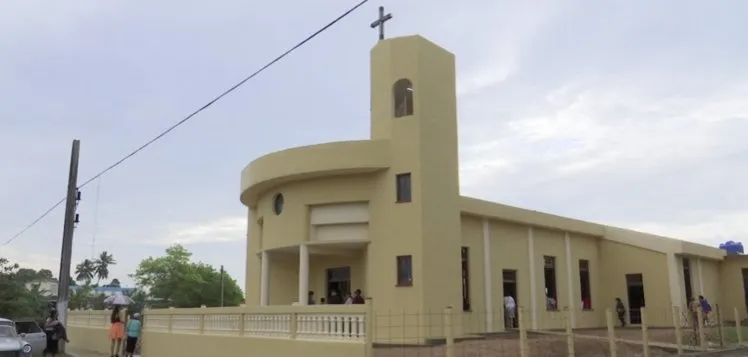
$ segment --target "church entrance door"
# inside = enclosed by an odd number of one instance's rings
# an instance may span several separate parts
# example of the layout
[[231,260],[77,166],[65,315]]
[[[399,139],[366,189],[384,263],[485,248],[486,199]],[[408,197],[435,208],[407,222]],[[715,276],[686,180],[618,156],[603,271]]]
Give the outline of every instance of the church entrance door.
[[327,280],[326,285],[326,297],[329,299],[333,291],[334,291],[343,298],[346,294],[351,292],[351,278],[350,267],[343,267],[331,268],[326,270],[326,276]]

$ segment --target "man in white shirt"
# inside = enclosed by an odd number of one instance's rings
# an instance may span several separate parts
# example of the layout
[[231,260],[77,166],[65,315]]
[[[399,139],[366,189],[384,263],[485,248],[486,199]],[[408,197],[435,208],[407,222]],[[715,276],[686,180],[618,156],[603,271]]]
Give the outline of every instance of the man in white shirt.
[[516,316],[516,303],[514,298],[509,295],[504,296],[505,320],[505,328],[516,328],[515,322]]

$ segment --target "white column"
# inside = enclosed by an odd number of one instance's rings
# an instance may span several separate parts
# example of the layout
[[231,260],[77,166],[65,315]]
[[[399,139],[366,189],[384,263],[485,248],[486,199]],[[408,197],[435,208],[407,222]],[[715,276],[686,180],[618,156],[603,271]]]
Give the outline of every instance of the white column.
[[574,295],[573,272],[573,264],[571,250],[571,241],[570,236],[567,231],[565,234],[565,256],[567,271],[567,286],[570,314],[570,319],[571,325],[574,329],[576,327],[575,320],[575,311],[581,307],[581,299],[575,299]]
[[486,329],[488,333],[494,332],[493,324],[494,320],[493,309],[493,293],[492,280],[491,257],[490,241],[491,237],[490,227],[490,223],[488,219],[484,218],[483,221],[483,253],[484,262],[483,266],[484,274],[484,282],[485,304],[487,318],[486,319]]
[[308,305],[309,279],[309,253],[308,248],[306,244],[302,244],[299,248],[299,288],[298,295],[299,293],[298,301],[299,305]]
[[702,262],[701,258],[696,260],[697,264],[697,272],[699,284],[699,293],[696,295],[705,295],[703,282],[702,267]]
[[265,251],[261,251],[261,273],[260,296],[260,306],[267,306],[269,303],[269,254]]
[[531,325],[532,329],[537,330],[537,312],[538,308],[537,295],[536,276],[536,272],[535,265],[536,267],[535,255],[534,232],[533,227],[530,226],[528,229],[528,255],[529,263],[530,285],[530,290],[531,320]]
[[680,277],[678,260],[674,253],[668,253],[666,256],[667,261],[668,277],[670,289],[670,298],[672,306],[678,306],[683,307],[685,301],[683,292],[684,288],[681,281]]

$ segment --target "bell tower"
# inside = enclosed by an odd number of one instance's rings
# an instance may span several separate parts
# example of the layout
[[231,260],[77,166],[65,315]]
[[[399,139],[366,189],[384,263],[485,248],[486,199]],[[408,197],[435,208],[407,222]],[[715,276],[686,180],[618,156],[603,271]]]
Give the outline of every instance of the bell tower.
[[[388,248],[401,254],[413,254],[413,286],[405,289],[416,289],[422,311],[440,311],[447,306],[461,307],[461,239],[458,160],[458,142],[455,67],[455,56],[419,35],[380,40],[371,51],[371,140],[388,140],[391,146],[391,168],[382,178],[380,188],[385,196],[393,198],[388,204],[390,212],[384,213],[392,228],[385,234]],[[393,202],[400,185],[399,178],[407,174],[410,196],[408,202]],[[438,335],[439,331],[433,331],[431,335]],[[377,242],[371,242],[374,249]]]

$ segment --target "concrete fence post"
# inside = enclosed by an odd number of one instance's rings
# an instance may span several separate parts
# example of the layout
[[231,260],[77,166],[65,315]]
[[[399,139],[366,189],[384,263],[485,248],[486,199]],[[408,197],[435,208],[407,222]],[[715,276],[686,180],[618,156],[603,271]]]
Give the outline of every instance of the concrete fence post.
[[239,317],[238,329],[239,331],[238,332],[239,336],[244,336],[245,334],[246,314],[247,313],[241,313]]
[[518,323],[520,346],[520,357],[529,357],[529,348],[527,334],[527,326],[525,310],[523,307],[516,307],[517,314],[516,318]]
[[452,316],[453,315],[452,306],[445,307],[444,313],[445,339],[446,357],[454,357],[454,336]]
[[742,331],[742,325],[741,323],[739,311],[737,307],[734,307],[733,310],[735,322],[735,330],[737,337],[737,342],[740,346],[741,345],[743,344]]
[[294,312],[291,313],[290,320],[290,339],[294,340],[297,338],[298,326],[298,313],[294,311]]
[[609,346],[609,353],[610,357],[617,357],[617,347],[615,339],[615,322],[611,308],[607,308],[605,312],[606,323],[607,327],[607,335]]
[[681,316],[680,308],[677,306],[673,306],[672,309],[673,318],[673,322],[675,334],[677,353],[679,355],[683,354],[683,343],[681,325],[681,320],[680,316]]
[[205,313],[201,313],[199,316],[199,333],[200,335],[204,335],[205,333],[205,318],[206,314]]
[[697,322],[693,325],[698,330],[697,332],[700,348],[705,351],[708,349],[704,327],[704,315],[701,308],[696,308],[697,312],[696,314]]
[[375,329],[375,317],[373,304],[373,300],[370,296],[365,299],[366,314],[365,315],[365,352],[367,357],[373,357],[373,345]]
[[645,307],[640,307],[640,315],[642,335],[642,339],[643,357],[650,357],[649,339],[648,326],[649,322],[648,321],[648,313]]
[[718,330],[719,335],[720,339],[720,347],[723,348],[726,346],[726,339],[724,326],[721,308],[719,304],[715,304],[715,310],[717,318]]
[[568,357],[574,357],[575,353],[574,338],[572,324],[572,312],[568,306],[565,310],[565,317],[567,348]]

